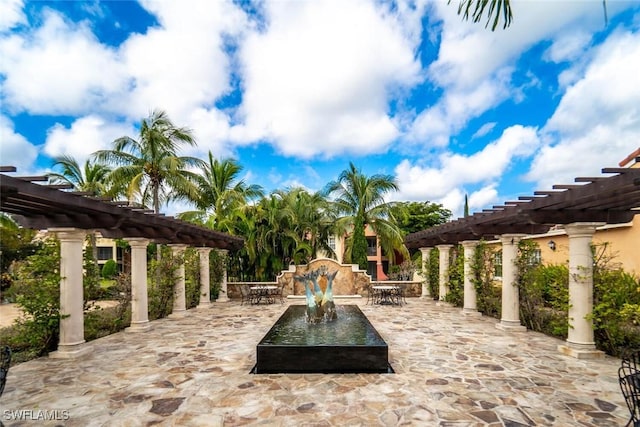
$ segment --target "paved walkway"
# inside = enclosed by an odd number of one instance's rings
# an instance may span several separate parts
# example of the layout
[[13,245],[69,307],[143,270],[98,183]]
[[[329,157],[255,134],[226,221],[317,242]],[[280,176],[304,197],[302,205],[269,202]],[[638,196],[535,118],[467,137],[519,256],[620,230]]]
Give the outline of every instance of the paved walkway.
[[[5,425],[128,426],[228,426],[251,425],[280,426],[388,426],[405,425],[428,426],[620,426],[626,423],[627,413],[617,381],[618,359],[609,357],[599,361],[582,361],[558,354],[556,347],[561,341],[533,332],[505,332],[494,327],[497,320],[485,317],[463,317],[458,310],[415,298],[402,307],[367,306],[360,302],[360,307],[387,342],[394,374],[301,374],[255,375],[249,373],[255,362],[256,345],[289,304],[254,307],[233,302],[212,304],[211,308],[189,311],[182,319],[165,319],[153,322],[153,329],[145,333],[118,333],[89,343],[93,353],[75,361],[42,358],[12,367],[0,405],[0,419]],[[14,417],[57,417],[59,421],[17,422]]]

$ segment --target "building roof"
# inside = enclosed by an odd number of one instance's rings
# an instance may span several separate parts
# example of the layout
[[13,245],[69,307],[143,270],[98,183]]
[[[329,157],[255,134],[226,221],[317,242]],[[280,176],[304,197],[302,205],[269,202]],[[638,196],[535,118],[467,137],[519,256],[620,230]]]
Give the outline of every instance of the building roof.
[[620,167],[624,167],[628,165],[629,163],[633,161],[637,162],[640,157],[640,147],[634,151],[625,158],[619,164]]

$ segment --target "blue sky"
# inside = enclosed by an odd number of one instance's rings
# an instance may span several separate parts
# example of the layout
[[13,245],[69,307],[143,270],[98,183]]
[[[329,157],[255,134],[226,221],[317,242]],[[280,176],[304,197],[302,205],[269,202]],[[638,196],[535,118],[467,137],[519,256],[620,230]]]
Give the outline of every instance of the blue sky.
[[[169,1],[40,1],[0,0],[0,164],[17,166],[22,176],[49,172],[54,156],[70,155],[82,162],[94,151],[111,147],[112,140],[123,135],[136,136],[136,125],[154,109],[165,110],[177,125],[192,128],[199,146],[182,153],[205,158],[209,150],[218,158],[235,158],[244,168],[244,180],[270,190],[298,186],[318,191],[352,162],[366,174],[394,174],[400,187],[393,200],[439,202],[459,216],[467,193],[472,212],[561,184],[570,184],[577,176],[598,176],[602,167],[614,167],[640,144],[640,2],[607,0],[607,25],[601,1],[512,1],[514,21],[510,28],[493,32],[481,25],[465,22],[456,14],[457,2],[421,0],[392,2],[359,0]],[[174,205],[164,208],[167,214],[187,210],[188,206]]]

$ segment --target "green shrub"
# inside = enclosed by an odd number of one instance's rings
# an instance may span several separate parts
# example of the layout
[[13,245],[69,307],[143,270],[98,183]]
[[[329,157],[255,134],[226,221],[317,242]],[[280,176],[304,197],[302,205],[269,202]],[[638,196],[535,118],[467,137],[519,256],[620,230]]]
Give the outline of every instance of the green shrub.
[[230,257],[226,256],[215,250],[211,250],[209,259],[210,261],[210,296],[211,300],[218,299],[225,271],[230,262]]
[[614,262],[608,244],[593,246],[594,260],[593,278],[594,282],[594,304],[592,317],[596,346],[610,355],[621,356],[627,349],[640,348],[640,278],[624,271],[620,265]]
[[464,262],[463,247],[460,245],[455,245],[450,252],[450,261],[448,275],[449,273],[449,288],[445,300],[457,307],[463,307],[464,299],[463,300],[464,290]]
[[428,282],[429,286],[430,294],[434,300],[439,300],[439,251],[436,247],[430,251],[428,263],[428,270],[424,276],[424,277],[428,277]]
[[110,279],[114,278],[118,271],[117,270],[117,263],[112,259],[108,259],[105,263],[102,268],[102,277],[105,279]]
[[496,318],[500,318],[501,312],[501,287],[495,285],[494,280],[494,269],[495,255],[496,251],[491,249],[484,241],[480,241],[475,250],[473,258],[471,263],[472,279],[476,292],[477,310],[483,314]]
[[200,300],[200,281],[199,258],[199,254],[195,248],[187,248],[184,253],[185,275],[186,308],[192,308],[198,305]]
[[46,239],[36,253],[17,263],[15,273],[15,280],[13,284],[17,302],[25,315],[17,320],[18,328],[22,334],[17,338],[18,342],[13,342],[14,347],[26,349],[35,356],[40,356],[46,354],[57,346],[59,335],[60,313],[60,282],[61,278],[59,273],[60,253],[59,242],[54,239]]
[[165,246],[159,246],[161,253],[160,259],[155,258],[150,260],[148,267],[148,277],[152,278],[149,283],[148,289],[149,321],[168,316],[172,312],[174,296],[174,286],[178,278],[179,263],[182,262],[181,257],[174,257],[169,247]]

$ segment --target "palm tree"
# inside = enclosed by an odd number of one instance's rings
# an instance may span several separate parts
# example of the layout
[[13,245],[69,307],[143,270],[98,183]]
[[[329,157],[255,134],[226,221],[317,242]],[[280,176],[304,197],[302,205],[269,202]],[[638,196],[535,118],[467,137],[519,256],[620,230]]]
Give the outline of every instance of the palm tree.
[[349,168],[340,174],[338,180],[330,182],[325,188],[323,192],[326,197],[336,196],[333,203],[338,219],[336,223],[338,230],[352,233],[348,243],[351,249],[348,253],[352,263],[356,263],[363,269],[367,269],[367,247],[365,235],[365,226],[370,226],[377,235],[381,246],[387,255],[393,260],[394,249],[399,250],[404,254],[408,253],[403,244],[402,233],[393,220],[390,209],[392,205],[385,202],[384,197],[388,192],[399,190],[395,178],[389,175],[376,174],[370,177],[366,176],[350,162]]
[[[487,15],[487,22],[485,27],[488,27],[493,18],[492,31],[496,29],[500,21],[501,14],[504,20],[503,29],[506,29],[511,23],[513,18],[510,0],[459,0],[458,15],[463,14],[463,19],[467,20],[471,17],[474,23],[480,22],[486,11]],[[606,0],[602,0],[605,25],[607,25],[608,21]]]
[[[61,183],[73,185],[74,190],[90,193],[92,196],[111,195],[108,186],[108,178],[111,171],[109,167],[103,164],[86,160],[82,169],[76,159],[70,156],[64,155],[54,158],[53,168],[60,167],[60,173],[54,172],[47,174],[51,183]],[[98,264],[98,252],[95,232],[90,232],[89,236],[94,265],[97,272]]]
[[513,17],[510,2],[510,0],[460,0],[458,8],[458,15],[463,14],[463,19],[467,20],[471,17],[474,23],[478,22],[482,19],[485,12],[487,12],[487,22],[485,26],[486,28],[493,18],[492,31],[493,31],[497,28],[501,15],[503,16],[504,20],[503,29],[505,29],[511,24]]
[[183,199],[193,200],[197,198],[197,188],[195,184],[196,175],[186,169],[190,167],[202,167],[202,161],[193,157],[177,156],[182,145],[196,146],[191,130],[175,126],[164,111],[154,110],[148,118],[142,120],[138,140],[126,136],[116,139],[112,150],[102,150],[95,153],[95,158],[99,161],[118,166],[111,172],[110,177],[115,185],[123,185],[129,202],[138,197],[143,205],[151,204],[155,213],[160,213],[160,205],[172,200]]
[[310,193],[302,188],[294,188],[287,191],[280,192],[283,202],[282,209],[288,221],[287,230],[292,242],[290,253],[285,253],[286,257],[292,260],[297,264],[304,260],[314,259],[320,251],[333,255],[333,251],[328,244],[329,237],[333,231],[333,221],[330,215],[330,205],[325,197],[320,193]]
[[232,159],[225,159],[221,161],[214,159],[210,150],[208,156],[208,162],[204,162],[201,168],[201,174],[195,177],[198,189],[197,196],[194,200],[197,208],[202,210],[195,215],[200,217],[209,212],[208,224],[211,228],[221,231],[231,231],[232,227],[231,219],[235,210],[247,204],[249,201],[263,196],[263,189],[258,185],[247,185],[244,180],[239,180],[238,176],[243,169],[241,165]]
[[85,161],[84,165],[81,169],[77,160],[70,156],[64,155],[55,158],[52,166],[61,168],[60,173],[52,172],[47,175],[52,183],[62,183],[72,185],[75,190],[89,193],[94,196],[107,195],[108,191],[108,176],[111,171],[109,167],[103,164],[93,162],[90,160]]

